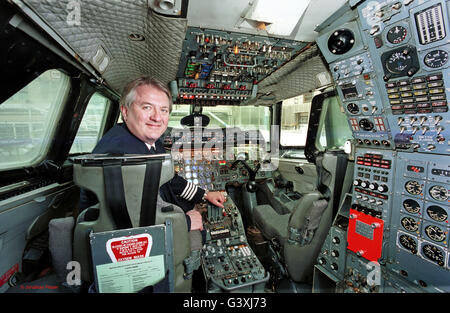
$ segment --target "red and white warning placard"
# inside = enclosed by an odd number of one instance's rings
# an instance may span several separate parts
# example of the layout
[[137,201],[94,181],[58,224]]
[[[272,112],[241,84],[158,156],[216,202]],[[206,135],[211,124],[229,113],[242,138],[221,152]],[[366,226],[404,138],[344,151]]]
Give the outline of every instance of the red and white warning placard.
[[148,257],[150,253],[152,246],[152,235],[145,233],[143,234],[120,237],[109,239],[106,244],[106,247],[108,254],[113,262],[118,262],[137,259]]

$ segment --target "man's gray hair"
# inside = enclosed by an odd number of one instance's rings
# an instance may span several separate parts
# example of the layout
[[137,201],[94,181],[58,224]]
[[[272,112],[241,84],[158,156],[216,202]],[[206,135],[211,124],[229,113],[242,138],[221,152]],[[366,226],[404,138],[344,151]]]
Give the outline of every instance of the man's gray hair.
[[172,96],[170,90],[160,81],[149,76],[142,76],[128,83],[124,88],[120,102],[120,106],[124,106],[130,108],[132,103],[136,100],[136,90],[139,86],[146,85],[151,86],[158,89],[166,94],[169,100],[169,112],[173,111],[172,110],[172,103],[173,105]]

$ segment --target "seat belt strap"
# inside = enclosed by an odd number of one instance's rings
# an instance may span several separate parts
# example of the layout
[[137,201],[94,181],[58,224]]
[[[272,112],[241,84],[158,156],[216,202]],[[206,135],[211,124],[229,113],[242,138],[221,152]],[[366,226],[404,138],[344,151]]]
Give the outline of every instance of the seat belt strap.
[[105,190],[106,204],[110,209],[112,214],[113,220],[116,225],[116,229],[123,229],[132,227],[131,221],[129,216],[126,204],[123,183],[121,167],[121,160],[105,160],[103,163],[103,169]]
[[157,197],[159,193],[159,185],[161,173],[162,161],[157,159],[155,160],[148,160],[146,163],[146,169],[144,181],[139,224],[140,227],[155,225],[156,214],[157,204]]

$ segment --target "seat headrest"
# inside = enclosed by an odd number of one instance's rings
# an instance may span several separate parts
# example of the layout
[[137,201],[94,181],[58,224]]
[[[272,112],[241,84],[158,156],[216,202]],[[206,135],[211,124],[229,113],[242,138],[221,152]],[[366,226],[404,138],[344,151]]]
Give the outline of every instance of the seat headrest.
[[[161,170],[159,187],[172,179],[174,175],[174,168],[172,159],[170,154],[135,155],[122,155],[100,154],[91,154],[87,155],[84,155],[71,158],[74,164],[74,176],[78,178],[77,172],[82,171],[85,173],[84,177],[91,177],[94,181],[100,167],[101,169],[105,163],[114,161],[115,162],[120,162],[122,168],[122,172],[124,176],[135,173],[145,173],[145,166],[147,161],[161,161]],[[93,182],[84,180],[83,179],[76,182],[80,187],[87,187]],[[92,176],[87,174],[92,171]]]

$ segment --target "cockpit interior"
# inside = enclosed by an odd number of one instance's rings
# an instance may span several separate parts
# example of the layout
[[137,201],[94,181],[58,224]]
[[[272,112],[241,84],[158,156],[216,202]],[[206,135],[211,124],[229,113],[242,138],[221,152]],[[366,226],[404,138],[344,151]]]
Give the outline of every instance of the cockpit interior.
[[[0,293],[156,293],[223,294],[244,293],[267,294],[290,293],[450,293],[450,115],[448,111],[450,92],[450,2],[446,0],[132,0],[9,0],[0,2],[0,225]],[[166,131],[160,138],[165,153],[149,154],[97,154],[92,152],[103,136],[116,125],[126,123],[121,112],[123,89],[129,81],[144,75],[158,79],[170,92],[171,111]],[[177,196],[192,199],[196,190],[220,192],[226,198],[222,208],[207,201],[192,204],[202,219],[201,230],[189,230],[185,210],[160,198],[160,189],[175,178],[186,181],[190,189]],[[98,202],[86,209],[80,209],[80,189],[87,189],[96,195]]]

